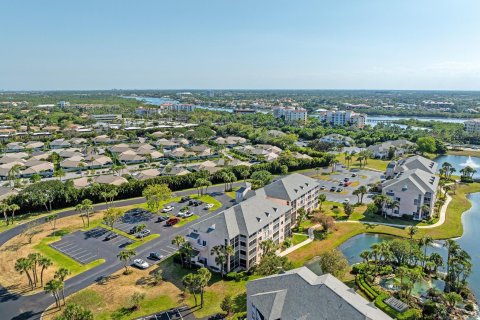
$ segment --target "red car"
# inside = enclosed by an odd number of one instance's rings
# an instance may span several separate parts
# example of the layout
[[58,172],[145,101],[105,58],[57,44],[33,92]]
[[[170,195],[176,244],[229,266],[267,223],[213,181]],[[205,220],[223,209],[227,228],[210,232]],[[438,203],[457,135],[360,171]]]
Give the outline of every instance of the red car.
[[173,217],[169,218],[166,222],[166,226],[172,226],[176,224],[180,221],[180,219],[176,217]]

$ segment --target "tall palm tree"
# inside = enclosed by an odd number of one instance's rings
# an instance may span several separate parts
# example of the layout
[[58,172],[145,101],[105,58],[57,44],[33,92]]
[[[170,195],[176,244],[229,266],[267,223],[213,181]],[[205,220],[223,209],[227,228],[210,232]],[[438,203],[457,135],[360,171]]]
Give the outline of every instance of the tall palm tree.
[[200,302],[201,307],[203,307],[204,301],[204,289],[208,284],[212,276],[210,271],[206,268],[202,267],[197,272],[197,276],[199,280],[199,284],[201,299],[201,304]]
[[20,258],[16,260],[15,265],[15,270],[21,274],[25,273],[26,274],[28,279],[29,285],[33,291],[33,281],[29,271],[31,269],[32,265],[33,264],[31,260],[27,258]]
[[409,226],[407,229],[407,231],[411,241],[413,241],[413,236],[418,233],[418,227],[414,226]]
[[51,259],[47,257],[42,256],[39,260],[38,263],[41,268],[40,277],[41,285],[43,288],[43,276],[44,270],[48,269],[49,267],[53,265],[53,263]]
[[211,255],[214,255],[215,257],[215,262],[220,268],[221,274],[223,278],[224,275],[224,269],[226,262],[227,264],[227,259],[223,246],[219,245],[215,246],[211,249]]
[[[176,246],[178,250],[181,248],[186,241],[184,237],[180,235],[177,235],[172,239],[171,244]],[[182,255],[180,258],[182,266],[183,268],[184,263]]]
[[429,236],[423,236],[419,241],[419,245],[424,248],[424,253],[422,261],[422,267],[425,268],[425,263],[427,259],[427,247],[431,246],[433,243],[433,239]]
[[234,254],[235,256],[235,251],[232,245],[227,245],[224,250],[227,260],[227,273],[230,272],[230,259]]
[[10,205],[9,204],[9,209],[11,212],[11,222],[13,226],[15,216],[15,212],[21,208],[16,204],[14,203]]
[[61,308],[59,292],[63,287],[63,283],[60,281],[56,279],[55,279],[46,283],[46,284],[44,288],[45,292],[50,293],[51,293],[55,300],[56,305],[59,309]]

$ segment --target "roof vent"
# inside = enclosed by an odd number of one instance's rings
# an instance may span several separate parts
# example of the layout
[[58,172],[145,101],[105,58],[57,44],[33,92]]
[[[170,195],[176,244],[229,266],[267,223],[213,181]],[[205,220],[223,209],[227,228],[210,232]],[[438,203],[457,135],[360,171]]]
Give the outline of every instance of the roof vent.
[[402,191],[404,191],[408,190],[408,186],[406,185],[405,185],[402,187]]
[[309,186],[309,183],[308,182],[304,183],[307,185],[305,186]]
[[305,188],[303,186],[299,186],[301,187],[299,188],[303,190]]

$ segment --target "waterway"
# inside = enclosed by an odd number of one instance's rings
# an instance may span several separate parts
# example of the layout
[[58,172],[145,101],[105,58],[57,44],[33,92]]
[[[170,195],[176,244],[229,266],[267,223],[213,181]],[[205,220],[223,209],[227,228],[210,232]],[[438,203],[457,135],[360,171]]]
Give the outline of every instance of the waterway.
[[457,118],[434,117],[409,116],[397,116],[375,115],[368,115],[367,120],[367,124],[372,124],[384,121],[406,120],[411,119],[428,122],[429,121],[436,121],[448,123],[462,123],[469,119]]
[[450,163],[456,170],[455,175],[460,175],[460,170],[468,166],[469,166],[478,171],[472,176],[475,178],[480,178],[480,157],[463,156],[457,155],[442,155],[434,160],[439,164],[439,168],[446,162]]

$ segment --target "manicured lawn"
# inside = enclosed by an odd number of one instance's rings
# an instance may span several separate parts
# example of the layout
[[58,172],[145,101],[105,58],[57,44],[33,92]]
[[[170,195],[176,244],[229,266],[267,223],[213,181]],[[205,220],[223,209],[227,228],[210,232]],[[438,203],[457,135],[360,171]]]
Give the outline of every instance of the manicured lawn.
[[[205,203],[212,204],[213,204],[213,207],[208,211],[213,211],[219,209],[222,205],[222,203],[213,197],[209,195],[204,195],[200,196],[196,195],[191,195],[190,198],[195,199],[197,199]],[[161,208],[168,204],[173,202],[177,202],[178,203],[181,199],[182,197],[178,196],[180,197],[174,197],[164,201],[160,202],[160,210],[161,212]],[[143,204],[135,205],[131,206],[121,207],[121,209],[128,210],[134,208],[141,208],[147,210],[151,210],[148,207],[147,203],[141,203]],[[187,202],[182,204],[182,206],[188,206]]]
[[199,218],[199,216],[197,215],[192,215],[191,217],[185,218],[181,218],[180,222],[179,222],[172,227],[177,228],[178,228],[183,226],[188,223],[193,221]]
[[[386,160],[376,159],[368,159],[367,162],[363,168],[364,169],[372,169],[384,172],[385,171],[387,166],[390,161]],[[354,156],[352,161],[350,163],[350,168],[360,168],[360,165],[358,161],[356,161],[356,157]],[[339,161],[344,165],[346,165],[345,159],[343,155],[339,155],[337,158],[338,162]]]
[[[322,240],[316,240],[309,244],[289,254],[288,257],[296,267],[302,266],[306,262],[318,255],[322,252],[334,249],[353,236],[363,233],[376,233],[404,237],[408,237],[406,228],[402,227],[392,227],[374,224],[346,223],[339,222],[335,225],[337,229],[328,235],[326,239]],[[444,239],[460,237],[463,232],[463,227],[461,221],[461,215],[471,207],[471,203],[466,196],[471,193],[480,192],[480,183],[473,183],[466,185],[460,185],[457,189],[456,195],[452,195],[452,200],[447,210],[446,219],[444,224],[435,228],[427,228],[419,229],[414,238],[420,238],[427,235],[435,239]],[[396,224],[401,220],[393,219]]]
[[308,235],[301,233],[294,233],[292,239],[292,244],[295,245],[296,245],[308,239]]
[[59,240],[62,238],[57,236],[58,237],[47,237],[41,240],[39,244],[35,245],[34,248],[42,254],[50,258],[53,262],[53,263],[59,267],[64,267],[70,270],[72,276],[79,274],[95,267],[105,262],[105,259],[98,259],[87,264],[83,265],[79,263],[73,259],[50,247],[48,244]]
[[480,157],[480,151],[478,150],[460,150],[456,151],[452,150],[450,150],[446,153],[449,155],[453,155],[468,156]]
[[135,239],[137,240],[133,243],[125,247],[126,250],[133,250],[143,245],[156,238],[160,237],[160,234],[150,234],[150,235],[144,238],[142,239],[144,240]]

